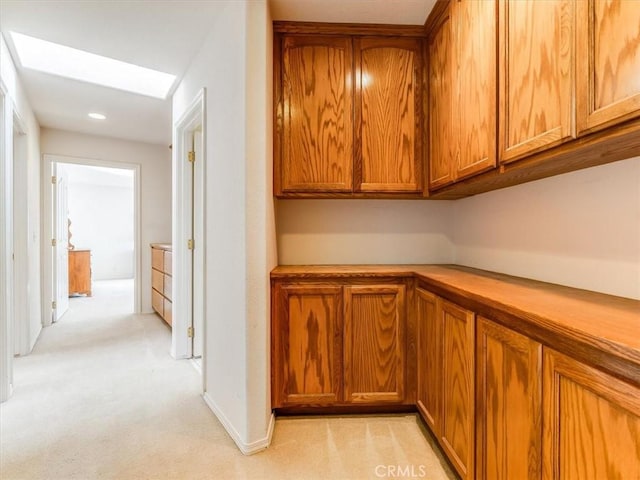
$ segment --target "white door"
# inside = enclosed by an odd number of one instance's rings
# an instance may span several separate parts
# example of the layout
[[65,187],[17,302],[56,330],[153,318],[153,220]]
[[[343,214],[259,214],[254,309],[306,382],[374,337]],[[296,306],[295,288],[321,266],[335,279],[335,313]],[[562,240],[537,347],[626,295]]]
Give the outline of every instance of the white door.
[[68,186],[63,166],[53,162],[53,177],[55,181],[52,186],[54,215],[53,216],[54,222],[53,229],[55,242],[52,242],[54,251],[53,286],[54,288],[53,297],[56,303],[53,319],[54,321],[59,320],[68,309],[69,304],[68,295],[68,222]]
[[203,350],[204,299],[204,217],[203,213],[204,199],[204,164],[202,144],[202,133],[200,129],[193,132],[193,149],[196,160],[193,164],[192,187],[192,237],[194,241],[192,272],[192,300],[193,304],[192,317],[193,336],[192,353],[193,357],[201,357]]

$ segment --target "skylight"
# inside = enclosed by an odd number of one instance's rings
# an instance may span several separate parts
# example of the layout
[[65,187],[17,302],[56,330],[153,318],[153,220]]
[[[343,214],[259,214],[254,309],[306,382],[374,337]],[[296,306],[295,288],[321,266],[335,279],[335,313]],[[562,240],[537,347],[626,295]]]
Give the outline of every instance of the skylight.
[[83,81],[156,98],[165,99],[175,80],[176,76],[80,50],[17,33],[10,32],[20,61],[23,67],[59,76]]

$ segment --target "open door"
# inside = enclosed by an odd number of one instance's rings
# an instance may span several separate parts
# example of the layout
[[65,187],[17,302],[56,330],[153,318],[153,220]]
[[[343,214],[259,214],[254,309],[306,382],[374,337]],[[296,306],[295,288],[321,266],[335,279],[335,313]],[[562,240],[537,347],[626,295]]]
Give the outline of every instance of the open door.
[[69,304],[68,295],[68,247],[69,241],[68,234],[68,185],[65,176],[64,168],[60,165],[54,162],[52,165],[52,202],[54,215],[53,216],[53,236],[52,247],[54,252],[53,271],[53,296],[55,303],[53,311],[53,321],[59,320],[68,309]]
[[193,334],[192,341],[192,357],[197,358],[202,357],[203,345],[204,301],[204,219],[203,211],[204,201],[204,168],[202,141],[202,132],[201,126],[193,132],[192,150],[196,159],[193,163],[192,186],[192,237],[195,242],[192,259],[192,273],[193,277],[192,286],[192,300],[193,304],[192,319]]

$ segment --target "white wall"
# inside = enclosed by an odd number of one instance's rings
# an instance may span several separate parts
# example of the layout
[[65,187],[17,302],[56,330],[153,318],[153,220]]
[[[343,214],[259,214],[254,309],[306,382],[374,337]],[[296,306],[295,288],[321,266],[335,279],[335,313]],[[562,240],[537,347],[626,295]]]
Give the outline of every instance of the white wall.
[[[42,314],[39,301],[40,295],[40,198],[39,187],[40,169],[39,126],[19,79],[4,40],[0,34],[0,88],[3,99],[0,126],[0,195],[2,200],[0,211],[0,353],[0,402],[8,398],[12,372],[11,359],[14,349],[14,332],[11,325],[14,320],[21,323],[18,351],[24,355],[31,350],[41,330]],[[14,118],[19,119],[19,127],[23,130],[22,147],[16,153],[17,172],[15,189],[19,218],[13,218],[14,174],[14,153],[13,146]],[[18,231],[16,241],[14,245],[15,225]],[[14,278],[14,264],[19,275]]]
[[94,159],[110,162],[140,165],[141,205],[140,231],[141,265],[140,283],[142,296],[141,308],[144,313],[151,313],[151,262],[150,243],[164,242],[169,244],[171,237],[171,153],[168,146],[121,140],[72,132],[43,128],[41,134],[41,151],[46,154]]
[[280,200],[277,204],[278,255],[280,264],[370,264],[452,263],[454,254],[453,235],[452,203],[448,201],[402,200]]
[[640,299],[640,157],[583,170],[464,199],[455,202],[455,227],[456,263],[620,296]]
[[271,89],[265,79],[271,76],[269,45],[272,36],[266,0],[244,2],[218,1],[219,11],[211,20],[212,30],[173,96],[173,121],[178,120],[203,86],[207,89],[206,115],[207,119],[206,142],[206,283],[205,399],[241,449],[247,453],[266,447],[269,440],[271,420],[269,396],[269,329],[269,271],[275,263],[275,234],[270,176],[271,150],[269,142]]
[[125,279],[134,277],[134,170],[104,168],[70,164],[65,164],[65,172],[68,178],[68,200],[71,237],[70,241],[76,249],[91,249],[91,257],[92,279],[97,280]]

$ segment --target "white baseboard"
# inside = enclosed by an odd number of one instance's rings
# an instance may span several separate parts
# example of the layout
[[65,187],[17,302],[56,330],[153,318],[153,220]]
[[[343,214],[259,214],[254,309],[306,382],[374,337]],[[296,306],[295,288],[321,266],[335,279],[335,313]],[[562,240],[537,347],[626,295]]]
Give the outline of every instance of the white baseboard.
[[251,455],[268,448],[271,442],[275,423],[275,416],[272,412],[270,419],[268,428],[265,437],[250,443],[246,443],[222,411],[216,404],[214,400],[209,396],[208,392],[204,392],[203,398],[205,402],[216,416],[223,426],[229,435],[234,441],[241,452],[245,455]]

